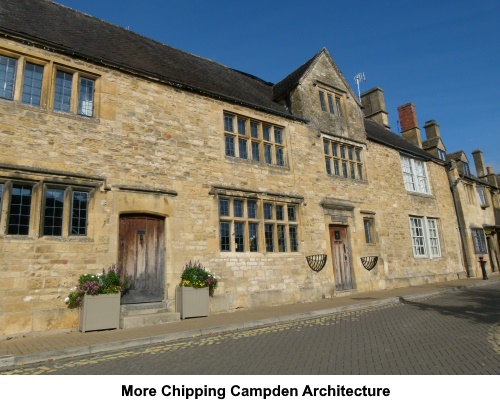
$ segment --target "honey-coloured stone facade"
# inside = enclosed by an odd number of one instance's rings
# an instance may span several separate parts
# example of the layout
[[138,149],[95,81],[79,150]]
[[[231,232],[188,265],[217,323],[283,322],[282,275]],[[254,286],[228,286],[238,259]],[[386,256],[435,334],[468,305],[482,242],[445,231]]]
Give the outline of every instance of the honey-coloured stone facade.
[[[430,188],[429,195],[406,191],[399,157],[406,151],[387,145],[366,133],[362,107],[325,50],[319,53],[297,83],[283,94],[291,110],[289,115],[179,88],[154,77],[104,65],[7,38],[0,39],[0,53],[46,61],[44,81],[45,103],[38,107],[0,98],[0,182],[3,186],[0,221],[0,338],[77,328],[77,312],[66,308],[64,300],[80,274],[97,272],[120,260],[123,244],[120,231],[121,218],[134,215],[161,219],[164,228],[161,262],[163,274],[163,301],[175,311],[175,290],[185,263],[198,260],[221,279],[210,304],[211,313],[333,297],[343,292],[386,289],[452,279],[466,275],[461,260],[457,221],[445,165],[424,157]],[[226,155],[224,118],[226,114],[282,128],[284,159],[283,166]],[[90,191],[86,235],[69,235],[69,207],[65,212],[63,236],[43,236],[44,194],[47,186]],[[237,252],[232,239],[230,251],[221,251],[219,200],[223,198],[257,202],[258,216],[252,220],[259,225],[259,251]],[[54,111],[51,106],[55,65],[96,77],[93,117]],[[297,251],[266,252],[264,204],[296,206]],[[437,219],[441,256],[433,258],[414,258],[409,216],[427,217]],[[362,168],[361,175],[351,179],[326,173],[324,139],[360,149],[360,160],[350,159]],[[13,235],[8,232],[11,187],[19,183],[33,187],[28,235]],[[338,290],[333,246],[336,227],[347,232],[345,259],[352,277],[352,288]],[[320,109],[319,89],[338,97],[342,116]],[[327,254],[326,266],[317,273],[307,266],[306,255]],[[363,267],[361,257],[378,256],[378,264],[370,272]],[[372,223],[372,242],[366,243],[365,218]],[[276,227],[282,223],[274,217]]]

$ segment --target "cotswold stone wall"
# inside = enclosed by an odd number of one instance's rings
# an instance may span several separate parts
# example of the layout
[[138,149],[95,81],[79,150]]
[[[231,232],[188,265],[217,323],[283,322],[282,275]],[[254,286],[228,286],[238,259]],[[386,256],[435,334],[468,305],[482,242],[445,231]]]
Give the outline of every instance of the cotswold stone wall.
[[[66,309],[63,301],[81,273],[96,272],[119,260],[119,219],[122,214],[145,213],[165,217],[165,299],[173,312],[175,292],[184,264],[191,260],[198,260],[222,279],[211,302],[211,312],[332,297],[335,293],[329,227],[341,218],[348,227],[355,287],[360,291],[423,283],[456,277],[461,270],[453,207],[443,167],[427,162],[433,195],[426,197],[408,194],[404,188],[398,152],[365,140],[359,108],[353,100],[345,100],[345,117],[342,124],[347,136],[362,143],[365,180],[348,180],[326,175],[322,142],[316,126],[190,93],[160,83],[3,40],[1,46],[14,52],[29,55],[96,75],[96,118],[89,118],[55,112],[48,108],[27,106],[8,100],[0,100],[0,183],[18,182],[34,184],[29,236],[7,235],[8,194],[4,195],[0,220],[0,337],[76,328],[77,312]],[[233,195],[251,196],[260,202],[293,202],[297,204],[299,252],[274,253],[258,252],[220,252],[218,196],[213,187],[232,191]],[[225,112],[283,127],[286,166],[280,167],[225,156],[223,116]],[[43,188],[47,183],[91,187],[87,236],[83,237],[42,237],[41,220]],[[408,215],[428,215],[439,219],[443,257],[434,260],[412,258]],[[308,267],[305,256],[320,253],[329,255],[325,268],[317,274]],[[363,218],[367,214],[374,218],[375,244],[364,243]],[[348,212],[324,206],[324,198],[351,202],[355,208]],[[379,255],[381,261],[370,273],[361,266],[360,257],[369,254]]]

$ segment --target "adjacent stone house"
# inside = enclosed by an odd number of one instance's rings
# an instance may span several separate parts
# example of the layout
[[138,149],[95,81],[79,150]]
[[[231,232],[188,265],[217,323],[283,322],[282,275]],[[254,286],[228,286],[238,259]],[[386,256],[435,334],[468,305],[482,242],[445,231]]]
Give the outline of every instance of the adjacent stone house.
[[[47,0],[3,0],[0,9],[0,209],[0,333],[2,337],[76,328],[76,312],[66,309],[63,300],[81,273],[96,272],[116,262],[133,281],[133,287],[121,303],[156,302],[174,312],[175,289],[186,261],[198,260],[222,279],[215,296],[210,302],[212,312],[332,297],[354,291],[374,290],[464,277],[459,228],[452,195],[445,161],[415,144],[415,127],[404,138],[389,130],[381,88],[365,93],[359,101],[325,48],[276,85],[171,47]],[[326,264],[319,272],[311,269],[306,258],[326,254]]]

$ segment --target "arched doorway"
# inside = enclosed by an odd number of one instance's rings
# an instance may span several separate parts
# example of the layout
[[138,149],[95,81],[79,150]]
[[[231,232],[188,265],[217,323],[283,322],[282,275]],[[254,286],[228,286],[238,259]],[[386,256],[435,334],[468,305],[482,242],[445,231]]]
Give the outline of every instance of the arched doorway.
[[164,257],[165,253],[164,230],[164,218],[148,215],[135,214],[121,216],[119,226],[119,265],[125,275],[131,282],[131,288],[121,299],[122,304],[155,302],[163,301],[164,296]]

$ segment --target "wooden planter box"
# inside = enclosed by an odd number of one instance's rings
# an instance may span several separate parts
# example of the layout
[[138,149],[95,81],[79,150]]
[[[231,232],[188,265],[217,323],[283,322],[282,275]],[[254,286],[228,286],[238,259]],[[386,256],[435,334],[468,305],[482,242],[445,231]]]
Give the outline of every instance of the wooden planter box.
[[179,312],[182,319],[193,317],[205,317],[209,315],[209,288],[194,288],[192,287],[178,286],[176,290],[176,312]]
[[108,294],[92,296],[90,295],[85,295],[81,306],[79,309],[79,330],[83,332],[108,329],[119,329],[120,307],[120,293],[115,294]]

